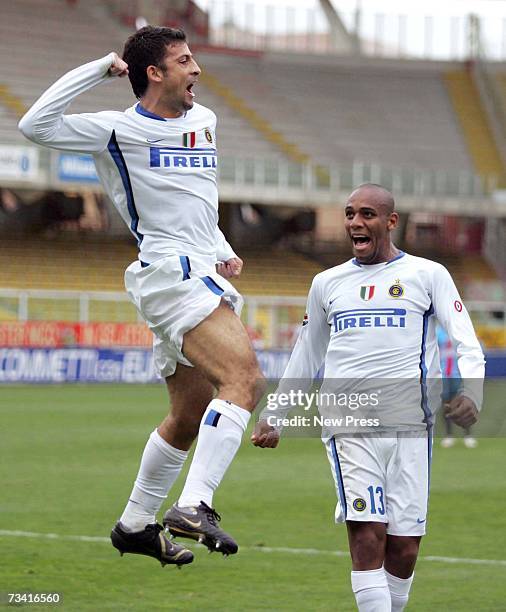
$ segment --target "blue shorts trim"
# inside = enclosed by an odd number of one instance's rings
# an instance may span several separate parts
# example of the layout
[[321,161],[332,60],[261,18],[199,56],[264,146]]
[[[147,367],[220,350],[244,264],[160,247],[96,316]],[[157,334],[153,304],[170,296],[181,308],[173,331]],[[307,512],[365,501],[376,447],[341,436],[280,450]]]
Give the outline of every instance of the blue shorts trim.
[[339,501],[344,513],[345,521],[347,518],[347,505],[342,474],[335,441],[333,437],[330,441],[335,467],[337,481],[339,493]]
[[201,279],[208,288],[214,293],[219,296],[223,295],[224,291],[210,276],[206,276],[201,278]]

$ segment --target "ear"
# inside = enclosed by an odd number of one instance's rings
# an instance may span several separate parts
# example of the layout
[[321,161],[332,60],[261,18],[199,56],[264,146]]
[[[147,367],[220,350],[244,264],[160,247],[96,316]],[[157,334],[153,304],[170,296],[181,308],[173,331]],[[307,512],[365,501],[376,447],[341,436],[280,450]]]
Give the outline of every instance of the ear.
[[389,231],[391,231],[397,227],[399,219],[399,216],[397,212],[392,212],[389,217],[388,223],[387,226]]
[[157,83],[161,82],[163,78],[163,74],[162,70],[158,67],[153,65],[151,65],[147,67],[146,72],[148,80],[149,81],[157,82]]

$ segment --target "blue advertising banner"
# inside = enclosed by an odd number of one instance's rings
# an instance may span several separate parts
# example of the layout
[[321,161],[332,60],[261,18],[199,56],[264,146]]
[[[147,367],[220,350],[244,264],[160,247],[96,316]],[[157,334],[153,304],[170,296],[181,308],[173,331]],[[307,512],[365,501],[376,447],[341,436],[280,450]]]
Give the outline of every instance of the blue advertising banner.
[[[160,380],[154,368],[153,355],[151,349],[119,349],[71,348],[21,348],[0,348],[0,383],[100,383],[104,382],[117,383],[143,383],[156,382]],[[257,350],[257,356],[262,370],[267,379],[278,379],[282,376],[291,352],[284,350]],[[498,352],[487,356],[486,377],[506,377],[506,354]]]
[[58,157],[56,172],[58,180],[64,182],[91,183],[99,183],[93,158],[91,155],[81,154],[60,153]]
[[[40,348],[0,348],[0,383],[64,383],[68,382],[95,383],[105,382],[116,383],[146,383],[160,380],[155,371],[152,351],[148,349],[123,349],[65,348],[50,349]],[[258,351],[260,365],[266,377],[271,379],[278,378],[282,375],[290,354],[288,351]]]
[[105,382],[145,383],[158,381],[154,371],[152,351],[139,349],[125,350],[80,348],[42,349],[16,348],[2,348],[0,352],[0,383],[8,382],[25,383]]

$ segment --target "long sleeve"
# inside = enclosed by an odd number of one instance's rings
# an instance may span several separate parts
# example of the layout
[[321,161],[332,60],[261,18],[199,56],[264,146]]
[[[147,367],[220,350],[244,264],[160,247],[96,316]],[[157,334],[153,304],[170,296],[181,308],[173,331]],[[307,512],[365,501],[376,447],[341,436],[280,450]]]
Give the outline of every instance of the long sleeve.
[[[293,391],[307,392],[324,361],[330,338],[330,333],[321,292],[321,285],[317,276],[313,281],[308,297],[306,315],[296,343],[282,378],[279,383],[274,395],[289,393]],[[266,407],[260,415],[260,419],[267,419],[271,414],[283,419],[293,406],[278,406],[274,409]]]
[[216,232],[217,236],[216,249],[216,257],[217,261],[221,261],[225,262],[237,256],[231,246],[227,241],[224,235],[218,226],[217,227]]
[[110,110],[103,113],[89,113],[63,116],[65,111],[75,97],[100,83],[109,79],[108,70],[112,64],[114,55],[111,53],[104,57],[86,64],[67,73],[52,85],[34,104],[20,121],[18,127],[25,137],[38,144],[65,150],[74,150],[91,153],[98,153],[105,149],[109,140],[113,128],[110,121]]
[[434,271],[432,284],[433,288],[432,301],[436,317],[448,334],[457,353],[457,361],[459,372],[463,382],[463,388],[462,393],[474,401],[478,409],[481,409],[483,397],[483,381],[485,374],[485,359],[480,345],[475,333],[472,322],[455,285],[448,271],[442,266],[437,266]]

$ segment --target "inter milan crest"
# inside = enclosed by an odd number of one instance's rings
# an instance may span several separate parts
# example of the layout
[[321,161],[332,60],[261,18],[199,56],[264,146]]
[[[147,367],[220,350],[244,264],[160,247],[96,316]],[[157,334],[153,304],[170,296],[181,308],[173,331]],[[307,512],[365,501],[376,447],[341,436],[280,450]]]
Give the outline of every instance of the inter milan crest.
[[394,298],[401,298],[404,294],[404,289],[402,285],[401,286],[400,281],[401,280],[397,279],[394,284],[390,286],[389,291],[389,295]]
[[204,132],[205,134],[206,139],[211,145],[213,141],[213,139],[212,134],[209,128],[205,128]]
[[353,502],[353,507],[356,511],[361,512],[365,510],[366,508],[366,503],[364,499],[362,498],[356,498]]
[[368,285],[366,286],[361,286],[360,291],[360,296],[363,300],[368,301],[372,299],[374,295],[375,290],[375,286],[373,285]]

